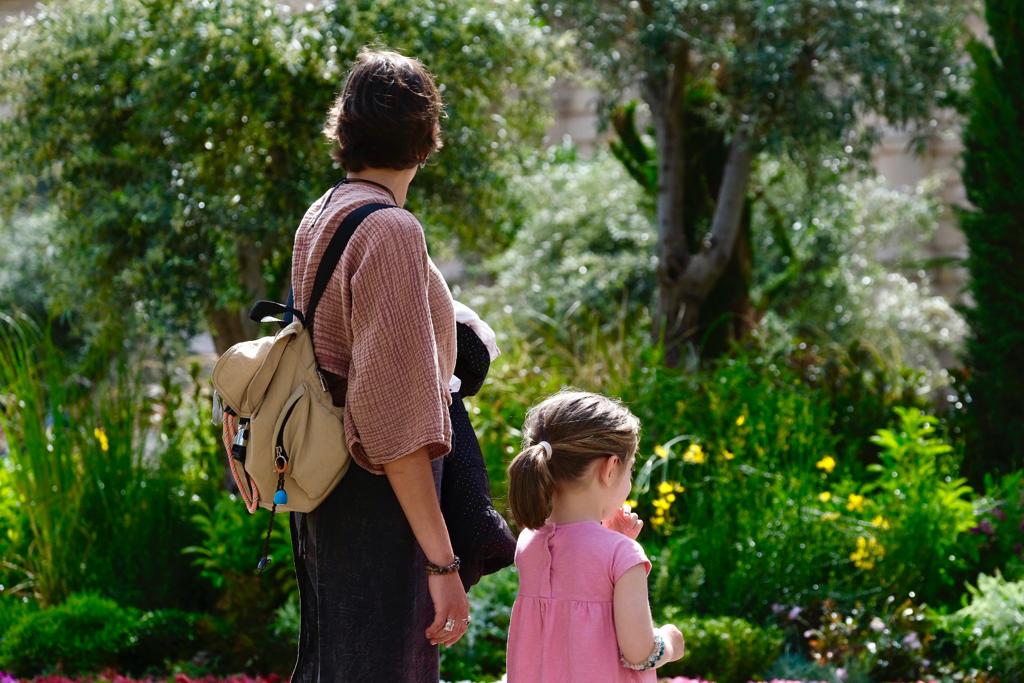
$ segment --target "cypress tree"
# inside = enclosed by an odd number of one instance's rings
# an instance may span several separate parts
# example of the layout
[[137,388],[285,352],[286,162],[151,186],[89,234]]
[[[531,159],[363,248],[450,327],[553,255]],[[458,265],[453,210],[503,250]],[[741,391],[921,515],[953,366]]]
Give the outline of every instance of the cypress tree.
[[973,89],[966,103],[967,122],[963,137],[965,148],[963,177],[971,207],[961,213],[961,226],[968,243],[969,292],[973,301],[966,314],[971,327],[967,348],[967,385],[970,395],[965,474],[976,483],[988,472],[1001,473],[1024,467],[1024,266],[1024,0],[987,0],[985,14],[993,46],[976,41],[969,47],[975,66]]

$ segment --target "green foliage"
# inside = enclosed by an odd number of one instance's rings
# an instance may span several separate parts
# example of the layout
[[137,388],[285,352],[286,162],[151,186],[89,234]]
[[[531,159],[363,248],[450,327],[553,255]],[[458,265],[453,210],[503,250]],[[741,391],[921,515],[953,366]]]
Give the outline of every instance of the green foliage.
[[859,133],[866,111],[875,111],[894,123],[929,119],[935,106],[960,86],[957,49],[967,7],[957,1],[863,2],[855,7],[829,0],[784,0],[680,2],[665,0],[626,4],[609,0],[580,4],[564,0],[544,4],[545,14],[556,24],[571,30],[588,63],[602,76],[600,84],[612,98],[641,82],[651,108],[665,104],[661,84],[673,76],[672,67],[687,69],[686,81],[712,83],[715,95],[707,103],[709,115],[727,133],[739,126],[751,126],[760,142],[770,147],[831,143]]
[[[806,605],[826,597],[848,605],[859,599],[876,606],[890,592],[915,593],[920,599],[945,604],[956,602],[959,583],[969,571],[964,558],[957,554],[974,519],[969,486],[949,475],[958,466],[949,446],[935,436],[934,420],[915,409],[897,409],[898,428],[880,430],[873,442],[881,447],[880,464],[870,465],[865,473],[843,468],[843,459],[824,454],[819,462],[786,462],[778,457],[779,445],[769,446],[773,457],[760,459],[744,443],[744,430],[759,431],[762,417],[752,416],[736,427],[728,446],[699,445],[695,436],[682,435],[663,444],[641,469],[635,481],[641,510],[664,537],[653,593],[658,603],[765,618],[773,604]],[[760,408],[773,408],[767,393]]]
[[150,671],[164,672],[174,663],[191,659],[201,652],[219,647],[218,638],[230,640],[230,634],[223,633],[223,628],[208,615],[192,613],[174,609],[163,609],[142,614],[133,630],[133,648],[122,658],[123,666],[130,671],[142,673]]
[[[15,519],[7,535],[22,573],[44,605],[58,603],[73,592],[99,591],[123,603],[145,607],[173,601],[192,606],[200,595],[179,551],[194,535],[185,510],[190,496],[182,483],[183,458],[164,458],[145,446],[152,431],[149,418],[156,408],[146,397],[139,371],[126,363],[114,364],[110,380],[85,388],[70,362],[56,349],[51,336],[26,321],[18,321],[0,317],[0,395],[3,399],[0,423],[10,448],[1,483],[15,505],[4,512]],[[145,553],[148,563],[124,563],[125,550]]]
[[28,603],[6,599],[0,602],[0,670],[9,670],[26,677],[59,671],[67,675],[92,673],[109,668],[139,674],[152,673],[163,674],[175,663],[191,659],[199,653],[220,650],[231,637],[210,616],[173,609],[166,609],[143,613],[133,608],[125,608],[108,599],[89,594],[77,594],[59,606],[40,609]]
[[764,339],[790,343],[791,338],[828,348],[830,354],[857,353],[873,357],[890,382],[900,382],[899,373],[904,367],[919,370],[923,376],[910,379],[921,393],[951,384],[945,369],[948,357],[961,353],[966,327],[961,317],[943,297],[935,294],[920,273],[928,264],[920,256],[938,226],[941,208],[935,196],[935,180],[923,181],[910,192],[888,188],[882,178],[846,171],[802,167],[794,161],[764,158],[754,178],[754,239],[756,252],[754,298],[758,309],[767,312],[757,333]]
[[[80,559],[72,549],[81,550],[85,543],[85,534],[78,513],[83,484],[73,448],[81,432],[64,417],[72,402],[58,354],[47,337],[29,325],[5,317],[0,319],[0,388],[3,398],[0,422],[9,450],[5,463],[5,484],[27,524],[30,536],[19,546],[27,551],[22,561],[27,574],[33,577],[34,589],[48,601],[59,602],[76,586],[81,586]],[[22,530],[12,525],[7,536],[13,531],[16,535]]]
[[933,676],[936,672],[932,646],[934,625],[923,605],[917,604],[911,599],[900,601],[890,595],[877,611],[865,610],[860,604],[845,610],[829,600],[821,606],[820,623],[811,623],[811,628],[803,630],[808,620],[800,616],[795,617],[792,624],[803,631],[802,636],[807,639],[812,658],[821,666],[838,666],[846,672],[845,680],[851,683],[868,683],[875,681],[919,680]]
[[453,647],[442,651],[441,677],[445,680],[459,681],[463,680],[492,681],[502,677],[506,667],[505,651],[512,607],[518,588],[518,578],[514,568],[507,568],[499,572],[484,577],[469,593],[472,621],[466,635]]
[[968,586],[971,603],[951,616],[947,622],[960,646],[962,661],[965,666],[973,666],[997,676],[1002,680],[1011,681],[1020,680],[1024,675],[1024,629],[1020,628],[1024,620],[1024,581],[1012,582],[1006,580],[998,572],[993,576],[982,575],[978,577],[977,586]]
[[960,551],[966,555],[974,571],[991,575],[998,571],[1011,580],[1024,580],[1024,471],[1018,471],[999,478],[987,474],[985,478],[985,495],[975,501],[975,524],[970,530],[970,535],[965,538]]
[[53,211],[30,214],[17,214],[6,220],[0,219],[0,236],[4,241],[4,248],[0,255],[0,310],[10,311],[16,307],[24,311],[34,320],[45,320],[51,295],[48,290],[46,266],[50,258],[50,246],[56,232]]
[[[885,599],[880,577],[894,575],[890,590],[915,591],[936,605],[956,601],[955,584],[966,575],[959,544],[973,520],[967,489],[954,479],[958,454],[941,445],[933,421],[893,429],[897,450],[880,455],[869,437],[899,402],[916,398],[884,389],[860,376],[874,369],[829,358],[819,350],[792,348],[785,354],[771,354],[752,346],[696,374],[662,368],[659,348],[645,342],[647,321],[625,310],[614,324],[597,325],[578,311],[557,320],[533,318],[525,338],[508,338],[503,318],[493,318],[504,353],[495,361],[488,384],[470,404],[491,477],[500,498],[505,466],[518,449],[525,409],[567,384],[621,397],[641,419],[643,428],[635,490],[638,511],[649,523],[641,539],[658,563],[651,582],[655,604],[676,605],[693,612],[769,619],[774,602],[803,606],[829,596],[851,605],[857,598],[872,603]],[[834,461],[834,472],[816,465],[828,456]],[[869,471],[864,464],[885,462],[885,471]],[[906,427],[914,436],[899,436]],[[912,542],[920,534],[927,542]]]
[[133,631],[139,617],[137,610],[119,607],[114,601],[92,595],[76,595],[60,606],[28,614],[7,632],[0,647],[0,669],[10,671],[16,675],[29,677],[44,672],[59,670],[66,674],[89,673],[119,664],[120,658],[133,647]]
[[969,291],[974,305],[966,311],[972,332],[968,341],[968,388],[971,396],[966,473],[979,484],[985,472],[1007,473],[1024,467],[1024,442],[1020,439],[1019,426],[1024,423],[1024,403],[1018,394],[1024,379],[1024,273],[1019,265],[1024,249],[1024,199],[1019,191],[1024,178],[1024,130],[1020,124],[1024,111],[1024,5],[1018,0],[986,0],[985,15],[993,46],[975,40],[969,49],[975,65],[972,91],[966,105],[967,123],[962,136],[965,148],[963,180],[972,209],[962,211],[960,224],[968,244]]
[[865,512],[876,511],[890,523],[891,529],[881,529],[879,534],[885,546],[885,558],[880,564],[890,590],[915,591],[921,599],[929,602],[952,601],[958,593],[964,559],[954,554],[962,536],[973,524],[972,490],[963,479],[952,478],[958,469],[959,459],[951,457],[953,450],[938,434],[935,419],[916,409],[897,408],[898,423],[894,429],[881,429],[872,441],[880,447],[880,463],[868,467],[877,477],[859,491],[871,500]]
[[408,1],[326,3],[313,11],[294,13],[271,0],[159,1],[123,0],[80,0],[41,8],[34,18],[4,31],[0,71],[10,112],[0,120],[0,173],[6,207],[50,203],[59,223],[53,272],[60,291],[55,305],[60,311],[84,309],[113,335],[138,311],[164,331],[185,332],[201,328],[204,316],[220,337],[238,336],[238,309],[258,296],[286,292],[293,227],[310,203],[339,177],[320,134],[327,109],[351,60],[362,45],[381,42],[427,60],[442,85],[447,102],[446,149],[419,177],[410,205],[428,222],[486,245],[501,243],[486,227],[503,188],[502,164],[519,146],[537,143],[544,130],[541,90],[553,72],[547,37],[526,2]]
[[0,648],[2,648],[5,637],[8,632],[13,627],[26,615],[30,612],[35,611],[37,607],[34,603],[26,599],[7,594],[0,596]]
[[686,640],[686,654],[683,659],[660,668],[658,674],[696,676],[720,683],[745,683],[768,669],[781,653],[783,637],[781,631],[775,627],[761,628],[742,619],[726,617],[679,617],[678,612],[667,609],[663,621],[676,624]]
[[[185,553],[194,556],[193,563],[199,570],[200,575],[218,589],[223,589],[229,585],[232,577],[254,573],[261,551],[266,528],[265,520],[269,512],[250,515],[241,499],[232,494],[221,493],[212,508],[203,501],[196,501],[197,512],[191,517],[201,534],[201,543],[182,549]],[[291,573],[291,549],[287,514],[282,513],[275,516],[270,553],[273,569],[269,575],[279,578]]]
[[[638,91],[649,108],[656,146],[656,155],[635,134],[622,135],[615,150],[634,176],[649,189],[657,166],[658,324],[664,331],[666,359],[673,366],[681,360],[682,349],[715,358],[728,349],[728,341],[745,336],[756,317],[747,296],[752,262],[757,261],[749,230],[749,177],[758,152],[788,153],[817,162],[842,146],[844,156],[854,154],[853,142],[870,142],[876,118],[901,125],[929,121],[936,106],[958,85],[958,43],[967,9],[960,1],[859,2],[854,7],[834,0],[679,1],[620,2],[612,0],[581,3],[559,0],[542,4],[545,16],[571,33],[585,59],[600,74],[600,85],[612,103]],[[869,144],[857,144],[863,157]]]
[[212,507],[201,501],[197,503],[198,512],[192,517],[203,539],[198,545],[185,548],[184,552],[193,557],[193,563],[202,577],[219,591],[214,613],[224,620],[231,636],[222,643],[218,653],[218,667],[227,670],[240,669],[278,670],[290,665],[289,658],[294,655],[293,641],[274,637],[274,630],[281,630],[281,625],[270,618],[295,588],[287,514],[276,514],[270,550],[272,565],[262,576],[255,572],[267,527],[267,510],[251,517],[242,501],[233,495],[222,493]]
[[651,223],[648,201],[619,165],[603,154],[590,161],[562,161],[550,155],[530,166],[528,171],[513,181],[510,190],[516,200],[532,206],[508,249],[486,265],[496,278],[495,286],[479,296],[509,307],[522,323],[537,311],[554,319],[577,307],[601,319],[612,319],[624,305],[636,311],[652,302],[656,236]]

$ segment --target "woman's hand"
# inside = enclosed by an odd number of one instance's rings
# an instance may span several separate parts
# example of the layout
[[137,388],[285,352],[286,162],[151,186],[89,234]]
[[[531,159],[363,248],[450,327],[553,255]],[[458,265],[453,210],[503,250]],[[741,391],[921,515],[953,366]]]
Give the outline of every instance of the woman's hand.
[[608,529],[619,532],[634,540],[637,538],[643,526],[643,521],[639,519],[638,515],[632,512],[628,505],[624,505],[613,513],[609,517],[602,521],[602,525]]
[[[431,644],[450,646],[457,642],[468,630],[469,620],[469,602],[458,572],[441,575],[432,575],[428,576],[429,591],[435,608],[435,619],[425,633]],[[453,631],[445,631],[444,626],[448,619],[453,619],[455,623]]]
[[[444,567],[455,558],[438,500],[428,452],[425,446],[409,455],[382,465],[417,541],[429,561]],[[435,609],[435,621],[426,629],[425,636],[433,644],[451,645],[458,641],[468,628],[469,604],[458,572],[441,575],[428,575],[429,592]],[[443,629],[448,619],[454,620],[454,628],[450,632]]]

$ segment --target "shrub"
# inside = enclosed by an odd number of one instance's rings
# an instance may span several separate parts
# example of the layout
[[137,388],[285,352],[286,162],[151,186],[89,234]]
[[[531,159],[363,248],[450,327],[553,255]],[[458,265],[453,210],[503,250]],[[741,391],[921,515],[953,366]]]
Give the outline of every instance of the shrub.
[[132,672],[140,673],[165,671],[176,662],[191,659],[199,653],[213,649],[217,646],[218,624],[208,615],[187,612],[175,609],[162,609],[143,614],[134,628],[134,646],[121,659],[124,668]]
[[121,607],[111,600],[92,595],[75,595],[62,605],[28,614],[9,630],[0,647],[0,669],[7,670],[19,676],[31,676],[42,672],[59,671],[66,674],[89,673],[118,665],[122,658],[134,645],[134,636],[139,617],[137,610]]
[[931,603],[955,601],[959,596],[959,585],[966,566],[965,559],[954,554],[962,536],[974,522],[971,498],[973,492],[963,479],[956,478],[958,458],[952,458],[953,450],[940,436],[934,418],[916,409],[896,408],[897,422],[892,429],[881,429],[872,441],[880,447],[879,463],[868,468],[876,477],[857,491],[848,491],[846,497],[864,495],[862,520],[876,519],[861,537],[874,538],[885,544],[885,556],[879,562],[879,573],[887,578],[886,585],[889,592],[915,592],[921,600]]
[[937,180],[924,180],[910,191],[889,188],[882,177],[861,178],[809,172],[790,162],[768,158],[761,164],[754,182],[760,186],[761,201],[754,202],[755,248],[766,257],[754,260],[757,300],[767,313],[759,334],[780,339],[797,338],[810,343],[847,348],[855,345],[872,351],[893,371],[907,366],[925,371],[923,387],[944,387],[950,382],[945,369],[950,356],[961,351],[967,331],[962,315],[922,277],[921,250],[938,227],[942,208],[936,197]]
[[[73,592],[101,592],[123,604],[151,607],[169,603],[193,606],[202,592],[180,551],[196,534],[187,516],[194,491],[183,474],[192,464],[180,450],[168,447],[179,442],[171,433],[158,433],[150,416],[162,412],[146,390],[140,365],[114,358],[111,377],[86,387],[76,364],[57,347],[50,331],[42,331],[28,320],[14,320],[0,313],[0,411],[0,425],[10,450],[0,473],[0,520],[11,522],[2,545],[10,542],[21,576],[16,579],[29,585],[43,604],[58,604]],[[148,558],[146,563],[124,561],[125,551]],[[172,414],[163,412],[169,426],[175,424]]]
[[213,664],[217,670],[261,669],[272,670],[289,665],[294,654],[294,642],[274,637],[274,613],[285,601],[288,593],[296,589],[292,564],[288,515],[280,513],[275,516],[270,555],[272,564],[263,575],[256,575],[255,569],[262,547],[269,512],[263,511],[253,517],[247,512],[243,503],[234,496],[224,492],[212,507],[201,501],[197,502],[198,511],[193,517],[203,540],[197,545],[186,548],[201,576],[217,589],[219,594],[214,610],[215,615],[224,620],[229,637],[222,640],[215,654],[217,660]]
[[0,647],[1,649],[7,633],[21,620],[29,613],[37,609],[35,603],[29,601],[12,595],[2,595],[0,598]]
[[604,154],[587,161],[562,161],[551,157],[535,162],[526,174],[514,181],[510,191],[528,209],[522,224],[509,248],[486,265],[496,278],[496,286],[482,296],[508,306],[513,315],[526,320],[534,310],[557,319],[570,309],[579,308],[606,319],[613,319],[624,302],[635,311],[649,304],[653,298],[656,236],[648,199],[619,163]]
[[849,683],[878,681],[917,680],[936,673],[932,654],[933,624],[924,605],[915,603],[913,597],[900,601],[890,595],[877,610],[868,610],[859,604],[849,608],[840,608],[835,601],[828,600],[809,618],[805,618],[806,612],[788,621],[804,633],[813,660],[823,667],[830,666],[840,667],[846,672]]
[[985,495],[975,501],[975,523],[969,531],[969,535],[964,538],[960,552],[969,557],[972,571],[991,575],[998,571],[1009,580],[1024,580],[1024,470],[997,477],[989,474],[985,476]]
[[674,675],[697,676],[721,683],[744,683],[759,674],[766,671],[781,653],[783,637],[778,628],[760,628],[742,619],[725,617],[687,617],[677,618],[677,612],[670,609],[664,612],[664,621],[676,624],[682,633],[686,642],[686,654],[683,659],[662,667],[658,673],[668,676]]
[[960,648],[961,661],[966,666],[973,666],[1008,681],[1024,680],[1024,581],[1010,582],[997,572],[994,576],[980,575],[976,586],[968,586],[970,603],[947,619],[946,624]]

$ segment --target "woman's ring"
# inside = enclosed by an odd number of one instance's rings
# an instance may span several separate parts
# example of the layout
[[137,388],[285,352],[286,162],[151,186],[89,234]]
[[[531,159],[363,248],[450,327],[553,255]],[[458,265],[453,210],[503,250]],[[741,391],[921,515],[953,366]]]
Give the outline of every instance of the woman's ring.
[[447,632],[451,632],[454,630],[456,621],[452,618],[446,619],[443,629]]

